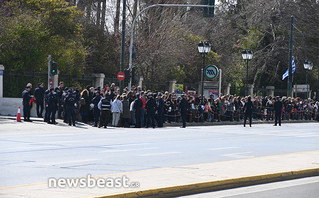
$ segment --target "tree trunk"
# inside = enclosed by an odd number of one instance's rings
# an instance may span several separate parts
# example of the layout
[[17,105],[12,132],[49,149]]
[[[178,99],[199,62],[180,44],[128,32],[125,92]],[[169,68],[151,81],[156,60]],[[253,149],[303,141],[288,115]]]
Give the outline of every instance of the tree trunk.
[[137,14],[138,0],[136,0],[134,1],[133,10],[133,17],[132,15],[133,19],[134,20]]
[[116,9],[116,14],[114,22],[114,33],[115,35],[119,34],[119,29],[120,13],[120,8],[121,0],[117,0]]
[[91,9],[92,5],[91,7],[92,3],[91,0],[89,0],[87,1],[86,10],[86,22],[87,24],[90,23],[91,19]]
[[97,11],[96,24],[98,27],[101,23],[100,24],[101,16],[101,0],[98,0],[97,3],[98,4],[97,7]]
[[106,10],[106,0],[102,0],[103,4],[102,8],[102,12],[101,25],[101,29],[104,30],[105,28],[105,22],[106,18],[105,20]]

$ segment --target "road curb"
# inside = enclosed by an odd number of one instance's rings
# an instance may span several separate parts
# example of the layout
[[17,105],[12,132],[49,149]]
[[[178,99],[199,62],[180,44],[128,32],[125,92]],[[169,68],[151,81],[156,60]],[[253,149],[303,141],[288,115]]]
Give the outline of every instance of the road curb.
[[101,196],[97,196],[94,198],[141,198],[146,197],[159,198],[163,198],[181,196],[202,193],[215,191],[220,190],[224,190],[233,188],[249,186],[254,185],[280,181],[295,179],[314,176],[319,176],[319,166],[318,168],[290,171],[277,173],[273,173],[264,175],[259,175],[247,177],[236,178],[217,181],[189,184],[153,189],[131,192],[109,195]]

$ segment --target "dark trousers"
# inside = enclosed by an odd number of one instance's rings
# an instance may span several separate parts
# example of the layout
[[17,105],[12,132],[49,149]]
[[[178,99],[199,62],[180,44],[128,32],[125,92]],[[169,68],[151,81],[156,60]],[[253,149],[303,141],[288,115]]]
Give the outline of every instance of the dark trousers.
[[186,127],[187,113],[188,112],[182,112],[181,115],[182,119],[183,127]]
[[48,107],[46,107],[45,110],[44,122],[49,122],[49,121],[50,117],[49,119],[50,115],[50,112]]
[[24,120],[30,120],[30,108],[29,104],[24,104],[23,106]]
[[56,123],[55,118],[56,112],[56,108],[50,108],[49,106],[49,117],[48,115],[49,119],[48,122],[52,121],[50,122],[52,123]]
[[136,120],[136,124],[135,127],[137,128],[141,128],[141,119],[142,109],[137,109],[135,113]]
[[281,125],[281,113],[275,113],[275,124],[276,126],[278,122],[280,127]]
[[149,127],[150,123],[154,129],[155,127],[155,112],[147,112],[147,125],[145,126]]
[[65,113],[65,111],[63,110],[65,110],[61,104],[59,104],[58,107],[58,118],[61,119],[62,119],[62,113],[63,111],[64,119],[66,118]]
[[37,115],[40,119],[41,118],[43,113],[44,108],[43,101],[37,101],[36,105]]
[[103,127],[107,127],[108,123],[110,123],[111,112],[107,110],[107,111],[102,110],[100,113],[99,126],[100,127],[105,126]]
[[245,113],[244,121],[244,125],[245,127],[247,118],[249,118],[249,124],[251,127],[252,121],[252,113]]
[[99,121],[100,114],[100,110],[96,107],[94,107],[93,110],[94,120],[94,124],[95,122],[94,126],[98,126],[97,125]]
[[163,127],[163,112],[158,112],[157,119],[158,127]]
[[67,119],[70,126],[71,124],[75,125],[75,111],[74,107],[66,107],[65,110],[66,110],[65,112],[67,116]]
[[145,109],[141,109],[141,114],[140,115],[141,119],[140,117],[141,121],[141,127],[144,127],[145,125]]

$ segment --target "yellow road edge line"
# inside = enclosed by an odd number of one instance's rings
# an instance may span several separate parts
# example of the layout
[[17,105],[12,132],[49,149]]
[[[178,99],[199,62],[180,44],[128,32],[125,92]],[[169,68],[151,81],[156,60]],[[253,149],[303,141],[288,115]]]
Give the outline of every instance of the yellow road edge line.
[[156,189],[149,189],[140,191],[128,192],[121,193],[109,195],[94,196],[94,198],[140,198],[144,197],[161,198],[167,197],[188,195],[208,192],[212,192],[212,191],[229,189],[233,188],[266,183],[300,178],[305,177],[315,176],[319,176],[319,168],[315,168],[302,170],[291,171],[261,175],[245,177],[229,179],[217,181],[182,185],[169,187],[165,187]]

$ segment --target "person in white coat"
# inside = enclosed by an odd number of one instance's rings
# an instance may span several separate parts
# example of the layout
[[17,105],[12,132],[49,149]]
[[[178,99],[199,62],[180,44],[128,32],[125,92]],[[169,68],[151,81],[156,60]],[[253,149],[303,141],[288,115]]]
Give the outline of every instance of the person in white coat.
[[119,122],[120,116],[120,115],[123,111],[123,105],[121,101],[120,99],[119,101],[119,96],[120,98],[119,94],[114,101],[111,101],[111,105],[112,119],[112,125],[116,127],[117,127]]

